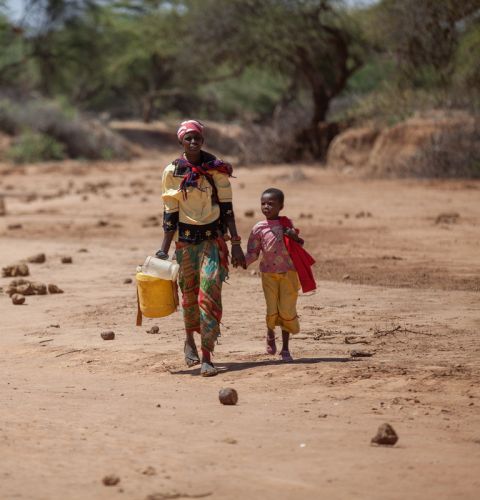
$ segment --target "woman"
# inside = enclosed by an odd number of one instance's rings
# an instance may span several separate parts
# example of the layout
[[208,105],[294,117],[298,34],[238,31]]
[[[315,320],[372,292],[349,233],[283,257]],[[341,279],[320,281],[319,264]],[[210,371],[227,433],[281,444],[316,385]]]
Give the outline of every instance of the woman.
[[162,179],[162,195],[164,206],[164,239],[156,257],[167,259],[171,243],[176,233],[176,258],[180,267],[179,278],[186,335],[184,349],[186,365],[193,366],[200,363],[193,332],[200,332],[202,357],[200,372],[202,376],[215,376],[218,372],[211,359],[216,339],[220,333],[219,325],[222,313],[221,291],[223,282],[228,277],[228,250],[225,242],[228,230],[232,247],[232,265],[246,267],[244,255],[240,245],[241,240],[237,233],[232,202],[232,192],[229,178],[232,173],[232,166],[202,150],[204,139],[204,127],[198,120],[183,121],[177,132],[177,137],[184,150],[183,155],[165,168]]

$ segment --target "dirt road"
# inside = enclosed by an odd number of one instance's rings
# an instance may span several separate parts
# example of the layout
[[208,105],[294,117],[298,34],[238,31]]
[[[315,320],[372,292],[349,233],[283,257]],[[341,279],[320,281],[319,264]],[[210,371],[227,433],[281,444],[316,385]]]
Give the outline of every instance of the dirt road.
[[[477,498],[480,487],[480,314],[480,182],[446,182],[361,180],[308,167],[237,169],[233,184],[238,225],[244,238],[259,216],[259,192],[272,185],[286,190],[286,214],[296,222],[317,260],[318,293],[299,299],[302,331],[292,342],[293,364],[284,364],[264,353],[264,300],[257,272],[233,270],[224,291],[224,328],[214,361],[226,369],[217,377],[205,380],[183,365],[181,313],[135,327],[135,285],[123,281],[133,277],[136,265],[158,248],[161,237],[159,181],[167,156],[120,165],[76,163],[0,169],[0,193],[5,195],[7,214],[0,218],[0,263],[3,267],[43,251],[47,262],[29,265],[32,280],[59,285],[64,294],[27,297],[24,306],[13,306],[7,294],[0,294],[0,499],[214,499],[430,499]],[[401,437],[394,448],[370,446],[370,440],[383,422],[389,422]],[[232,386],[240,393],[238,406],[219,405],[218,390]],[[121,480],[114,486],[105,486],[101,479],[112,473]],[[352,358],[351,350],[369,351],[371,358]],[[101,340],[101,331],[115,330],[114,341]],[[160,326],[159,334],[145,333],[153,325]],[[72,256],[72,264],[61,264],[62,256]],[[12,278],[0,278],[4,292]],[[244,215],[247,210],[255,210],[253,219]]]

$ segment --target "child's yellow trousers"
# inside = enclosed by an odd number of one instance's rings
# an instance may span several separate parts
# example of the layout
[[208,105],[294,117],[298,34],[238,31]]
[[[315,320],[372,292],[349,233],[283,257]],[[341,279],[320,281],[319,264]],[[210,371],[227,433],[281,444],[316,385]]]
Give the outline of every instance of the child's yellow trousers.
[[289,271],[285,273],[262,273],[262,284],[266,302],[267,309],[266,322],[268,328],[274,330],[275,326],[280,326],[282,330],[292,333],[298,333],[300,330],[296,306],[300,284],[297,271]]

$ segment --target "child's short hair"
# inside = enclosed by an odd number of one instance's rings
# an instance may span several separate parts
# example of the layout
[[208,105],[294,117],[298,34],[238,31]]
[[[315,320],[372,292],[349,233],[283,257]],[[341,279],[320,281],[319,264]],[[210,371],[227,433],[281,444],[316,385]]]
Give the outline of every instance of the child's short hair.
[[283,206],[284,200],[284,193],[280,189],[274,188],[267,188],[262,194],[262,196],[266,194],[273,195]]

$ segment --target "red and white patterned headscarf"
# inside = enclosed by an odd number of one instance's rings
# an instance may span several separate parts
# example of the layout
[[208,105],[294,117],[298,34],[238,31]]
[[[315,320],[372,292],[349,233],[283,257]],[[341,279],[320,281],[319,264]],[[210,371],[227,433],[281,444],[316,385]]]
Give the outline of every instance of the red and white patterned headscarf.
[[192,132],[194,131],[198,133],[203,136],[204,125],[200,122],[196,120],[186,120],[181,123],[179,128],[177,131],[177,136],[180,142],[182,141],[184,137],[188,132]]

